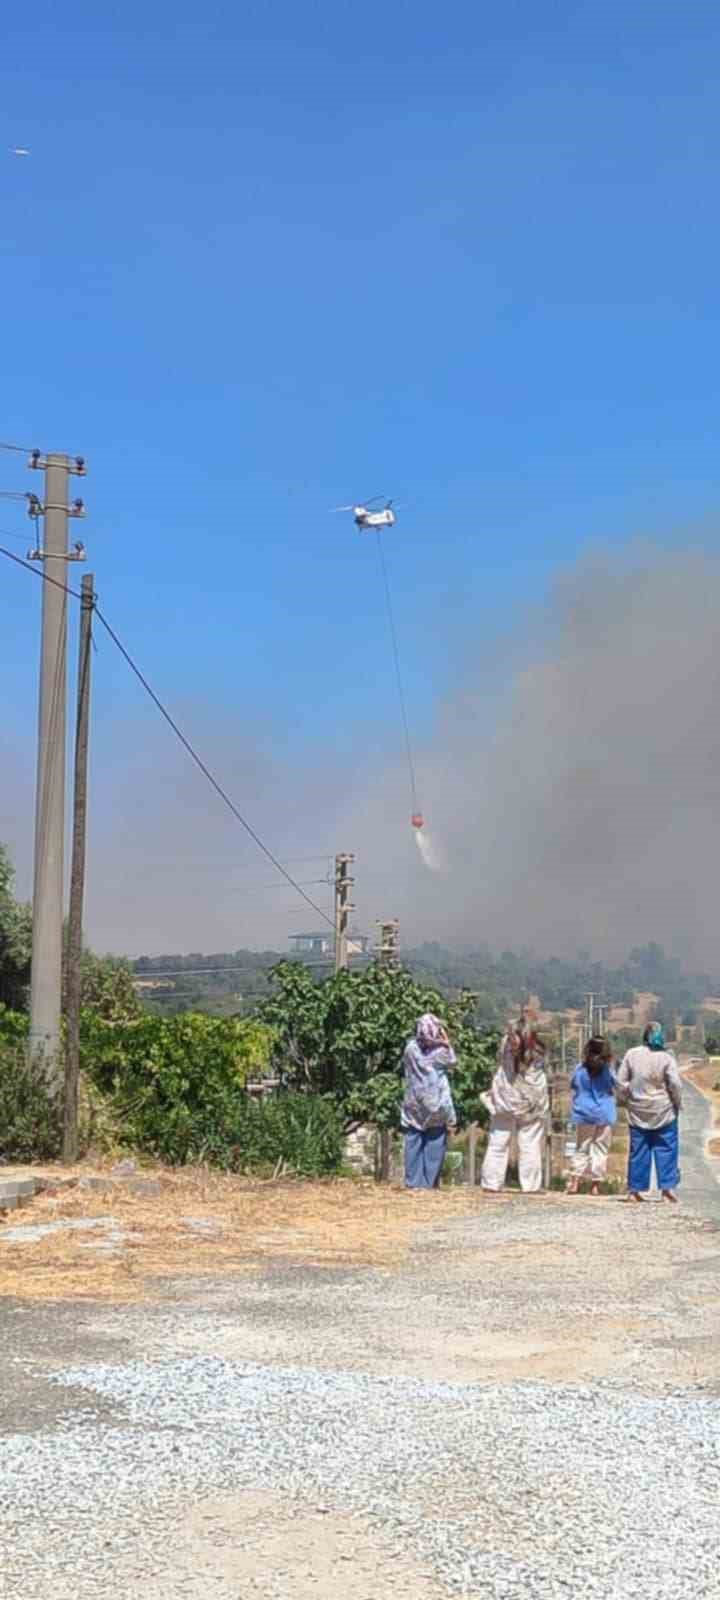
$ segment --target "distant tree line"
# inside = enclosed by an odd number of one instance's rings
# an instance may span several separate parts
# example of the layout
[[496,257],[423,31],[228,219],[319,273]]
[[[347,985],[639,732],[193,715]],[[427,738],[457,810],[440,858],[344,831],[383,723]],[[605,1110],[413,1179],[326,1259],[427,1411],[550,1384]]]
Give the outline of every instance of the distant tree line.
[[[615,965],[594,960],[587,951],[579,951],[576,958],[540,957],[529,951],[505,951],[496,956],[485,945],[453,951],[438,943],[429,942],[402,952],[403,964],[418,979],[453,999],[469,992],[474,998],[474,1015],[481,1026],[501,1026],[508,1008],[536,992],[548,1010],[582,1009],[588,991],[613,1004],[630,1005],[636,992],[653,992],[659,996],[659,1013],[690,1025],[696,1022],[702,999],[720,991],[720,978],[707,973],[690,974],[655,941],[633,949],[622,963]],[[132,965],[136,976],[152,977],[155,972],[177,972],[171,991],[147,991],[142,1000],[153,1009],[170,1012],[193,1006],[218,1012],[249,1010],[270,992],[270,969],[287,956],[271,951],[258,952],[242,950],[204,955],[142,957]],[[327,975],[330,967],[315,969],[317,976]]]

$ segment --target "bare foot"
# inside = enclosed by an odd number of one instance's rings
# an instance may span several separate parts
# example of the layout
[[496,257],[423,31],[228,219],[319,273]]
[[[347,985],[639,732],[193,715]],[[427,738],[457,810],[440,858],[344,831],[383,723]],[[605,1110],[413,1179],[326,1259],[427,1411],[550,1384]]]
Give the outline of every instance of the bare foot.
[[626,1198],[628,1202],[643,1203],[643,1197],[639,1192],[630,1191]]
[[570,1180],[567,1185],[565,1193],[570,1196],[577,1196],[579,1186],[577,1180]]
[[662,1190],[662,1196],[663,1200],[675,1205],[679,1203],[676,1194],[671,1190]]
[[598,1184],[592,1184],[590,1191],[590,1195],[593,1197],[599,1197],[600,1191]]

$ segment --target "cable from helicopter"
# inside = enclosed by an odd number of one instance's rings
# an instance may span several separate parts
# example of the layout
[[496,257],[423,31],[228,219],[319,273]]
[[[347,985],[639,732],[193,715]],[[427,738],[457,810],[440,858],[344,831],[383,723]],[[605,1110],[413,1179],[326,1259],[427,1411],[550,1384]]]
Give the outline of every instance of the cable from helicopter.
[[362,532],[375,532],[383,584],[401,718],[412,805],[411,821],[419,851],[426,865],[433,865],[430,847],[423,835],[424,817],[419,802],[415,762],[413,753],[396,626],[388,568],[383,545],[383,530],[394,526],[396,521],[394,502],[387,499],[380,509],[372,509],[383,497],[377,496],[365,502],[333,508],[339,512],[352,512],[356,527]]

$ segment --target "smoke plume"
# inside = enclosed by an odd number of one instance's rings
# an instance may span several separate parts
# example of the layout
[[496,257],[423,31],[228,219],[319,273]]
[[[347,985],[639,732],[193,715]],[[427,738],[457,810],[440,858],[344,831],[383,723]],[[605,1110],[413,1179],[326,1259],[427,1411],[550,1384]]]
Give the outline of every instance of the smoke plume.
[[[456,650],[455,682],[436,718],[434,736],[415,752],[426,830],[414,834],[403,747],[358,737],[356,768],[325,745],[284,756],[282,738],[198,706],[175,709],[230,792],[322,909],[331,914],[331,891],[320,879],[334,850],[354,851],[356,925],[373,935],[375,919],[399,916],[404,948],[428,939],[568,955],[583,949],[610,958],[652,938],[697,969],[720,971],[718,820],[720,816],[719,633],[720,559],[706,551],[648,547],[596,553],[565,573],[542,603],[522,592],[502,631],[484,615],[481,641],[456,638],[454,616],[435,618],[435,646],[446,660]],[[93,743],[87,928],[95,947],[134,953],[287,946],[288,934],[324,923],[280,881],[215,798],[148,706],[141,706],[139,726],[120,726],[104,708]],[[25,800],[5,786],[3,834],[18,860],[21,892],[28,892],[32,804],[31,764],[12,760]],[[318,851],[326,860],[295,862]]]
[[635,943],[656,939],[688,963],[720,969],[718,822],[720,815],[720,732],[718,728],[720,561],[708,553],[644,547],[619,555],[599,552],[563,577],[540,610],[521,597],[508,635],[467,657],[432,744],[419,757],[423,806],[432,832],[442,843],[447,870],[430,880],[419,871],[412,847],[387,819],[407,812],[401,765],[370,784],[361,806],[344,826],[359,851],[358,876],[370,902],[400,917],[404,944],[435,938],[570,955],[582,947],[605,957],[624,953]]

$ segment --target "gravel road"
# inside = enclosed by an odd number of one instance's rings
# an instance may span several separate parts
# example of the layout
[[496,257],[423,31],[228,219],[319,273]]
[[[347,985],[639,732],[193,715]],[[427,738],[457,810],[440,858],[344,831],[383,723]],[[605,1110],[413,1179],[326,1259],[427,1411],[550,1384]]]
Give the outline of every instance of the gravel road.
[[279,1261],[253,1277],[170,1284],[161,1303],[143,1306],[0,1304],[4,1367],[0,1485],[1,1593],[15,1600],[131,1595],[139,1600],[259,1600],[367,1600],[460,1594],[526,1600],[567,1596],[663,1600],[716,1595],[720,1513],[720,1318],[716,1283],[720,1254],[720,1189],[700,1153],[707,1106],[689,1090],[684,1129],[684,1205],[679,1209],[557,1197],[491,1202],[466,1219],[433,1223],[432,1202],[420,1204],[413,1259],[402,1269],[340,1271]]

